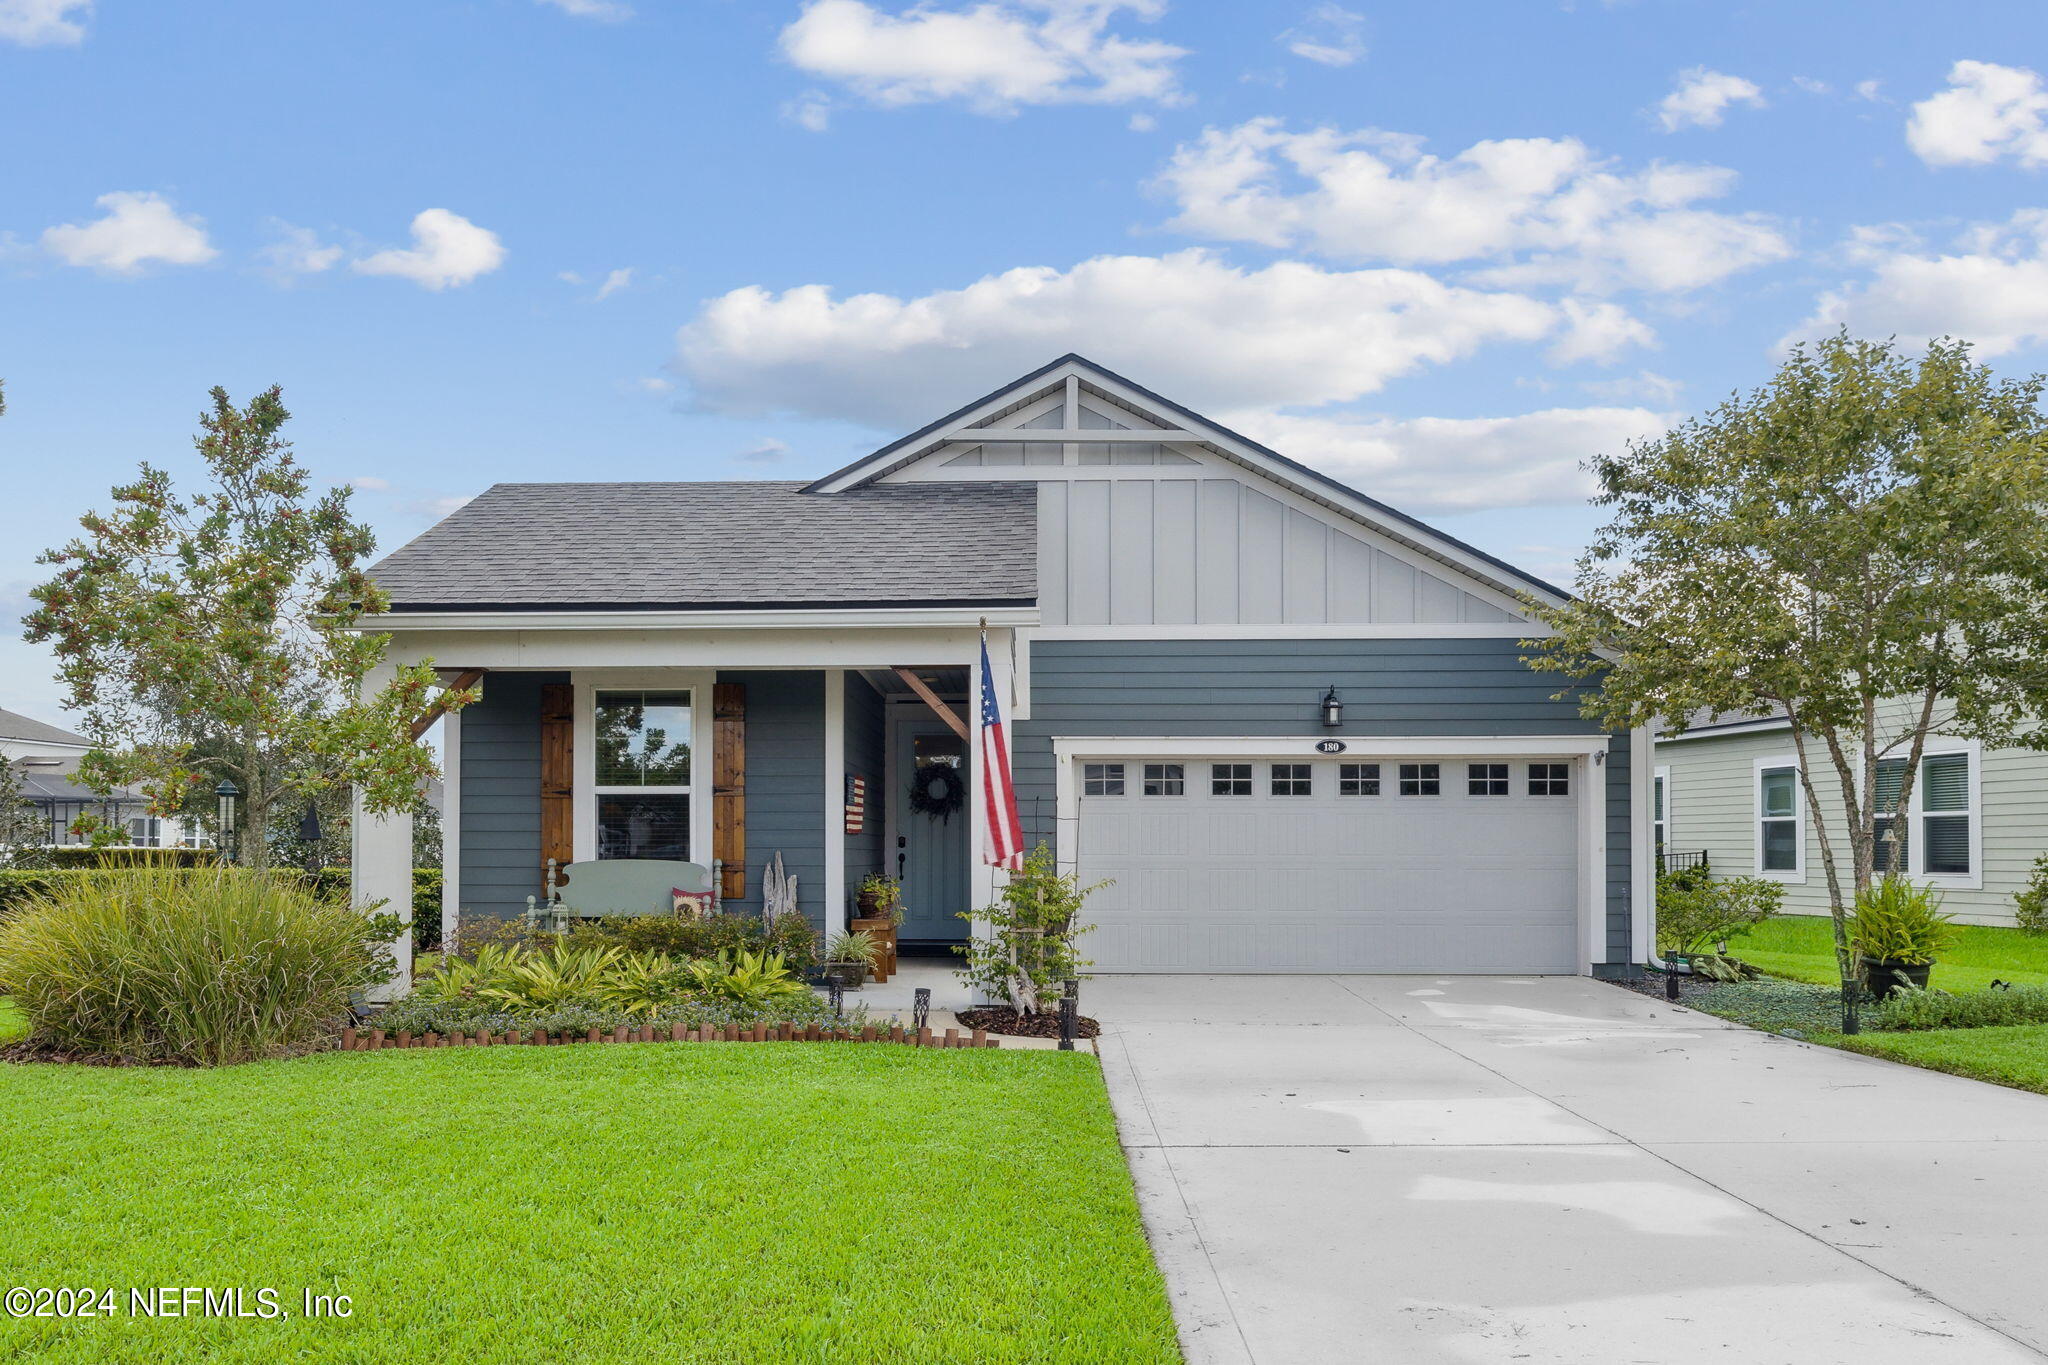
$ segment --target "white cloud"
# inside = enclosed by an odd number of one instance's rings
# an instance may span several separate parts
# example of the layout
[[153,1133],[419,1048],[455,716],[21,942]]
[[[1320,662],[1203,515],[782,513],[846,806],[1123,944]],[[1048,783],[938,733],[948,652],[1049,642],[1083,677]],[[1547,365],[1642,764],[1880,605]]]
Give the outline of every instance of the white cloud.
[[736,454],[733,458],[738,461],[753,464],[767,464],[779,462],[789,454],[790,448],[784,441],[772,438],[765,438],[752,446]]
[[784,103],[781,108],[783,118],[798,125],[808,131],[822,133],[828,130],[834,107],[830,98],[821,92],[811,91]]
[[1131,114],[1127,126],[1131,131],[1141,133],[1150,132],[1156,130],[1158,126],[1158,120],[1154,115],[1142,111]]
[[1252,270],[1232,266],[1199,249],[1159,257],[1102,255],[1065,270],[1028,266],[985,277],[967,286],[908,299],[873,293],[837,298],[827,286],[809,284],[778,293],[747,286],[712,300],[679,333],[675,367],[692,382],[699,405],[740,413],[790,412],[890,428],[929,419],[967,394],[1009,379],[1073,349],[1168,391],[1198,395],[1209,409],[1313,404],[1354,399],[1419,368],[1460,359],[1491,343],[1544,341],[1569,324],[1563,309],[1527,295],[1459,287],[1410,270],[1331,271],[1294,261]]
[[671,393],[675,387],[674,381],[661,376],[642,376],[632,381],[634,387],[644,394],[660,396]]
[[1906,139],[1915,153],[1929,165],[1987,164],[2008,155],[2029,169],[2048,166],[2048,93],[2039,74],[2031,69],[1966,60],[1956,62],[1949,72],[1949,88],[1911,106]]
[[1066,103],[1179,102],[1175,64],[1185,51],[1162,42],[1132,39],[1108,31],[1123,10],[1148,21],[1164,11],[1164,0],[990,0],[959,9],[924,2],[895,15],[860,0],[812,0],[780,36],[782,52],[793,65],[816,76],[840,82],[870,102],[887,107],[956,100],[984,114],[1008,114],[1021,106]]
[[0,40],[25,46],[72,45],[80,43],[85,35],[83,21],[91,16],[92,0],[0,0]]
[[1858,98],[1871,102],[1878,102],[1882,99],[1881,92],[1881,81],[1872,77],[1859,82],[1854,86],[1854,92]]
[[634,12],[631,6],[614,0],[537,0],[537,3],[553,6],[572,16],[610,22],[620,21],[631,17]]
[[601,301],[631,285],[635,270],[629,267],[611,270],[607,275],[594,296],[596,301]]
[[281,284],[288,284],[302,276],[324,272],[340,262],[345,252],[342,246],[323,244],[314,230],[281,222],[273,222],[277,239],[258,251],[259,271]]
[[1632,376],[1581,382],[1579,387],[1591,395],[1613,401],[1633,399],[1658,404],[1668,408],[1676,403],[1685,386],[1682,382],[1644,368]]
[[1334,67],[1350,66],[1366,54],[1363,16],[1333,3],[1323,3],[1315,6],[1302,23],[1281,33],[1277,39],[1294,55],[1319,64]]
[[209,241],[201,218],[179,215],[169,201],[152,192],[119,191],[100,196],[95,203],[108,212],[90,223],[57,225],[46,230],[40,238],[43,248],[71,265],[91,267],[118,274],[133,275],[152,263],[191,265],[207,263],[219,254]]
[[1791,78],[1794,86],[1805,93],[1821,96],[1833,94],[1833,87],[1827,82],[1817,78],[1800,75],[1796,75]]
[[1559,365],[1586,361],[1605,362],[1634,347],[1653,347],[1656,343],[1655,335],[1648,326],[1619,306],[1610,302],[1590,302],[1568,297],[1559,304],[1566,320],[1563,333],[1548,350],[1549,358]]
[[1302,246],[1334,259],[1428,266],[1464,261],[1498,262],[1480,282],[1509,285],[1563,283],[1594,290],[1634,287],[1669,293],[1696,288],[1789,255],[1791,247],[1771,220],[1761,215],[1714,212],[1694,206],[1731,190],[1736,174],[1720,167],[1658,164],[1625,173],[1575,139],[1529,138],[1479,142],[1448,159],[1426,154],[1420,138],[1376,130],[1290,132],[1275,118],[1259,118],[1233,128],[1207,130],[1198,141],[1181,145],[1154,184],[1173,198],[1179,211],[1170,226],[1195,235],[1275,247]]
[[1929,250],[1906,231],[1889,228],[1865,229],[1856,234],[1846,254],[1869,268],[1869,279],[1822,295],[1814,314],[1784,338],[1784,344],[1848,328],[1852,334],[1869,337],[1899,336],[1914,341],[1945,335],[1973,342],[1981,355],[1994,356],[2048,340],[2048,209],[2023,209],[2003,224],[1981,225],[1964,234],[1948,252]]
[[1698,66],[1680,73],[1678,84],[1657,106],[1658,123],[1667,133],[1690,127],[1713,128],[1721,126],[1728,107],[1738,103],[1760,108],[1767,103],[1759,87],[1745,79]]
[[392,486],[388,480],[375,476],[359,476],[349,480],[349,484],[352,488],[362,491],[382,492],[389,491]]
[[1672,415],[1638,407],[1555,408],[1512,417],[1383,419],[1253,412],[1229,413],[1225,423],[1280,452],[1400,508],[1426,513],[1582,502],[1593,490],[1593,481],[1580,466],[1596,454],[1619,453],[1630,440],[1654,438],[1670,427]]
[[411,226],[414,244],[410,249],[391,248],[352,263],[358,273],[406,278],[432,291],[465,284],[501,266],[507,254],[497,235],[448,210],[432,207],[416,215]]

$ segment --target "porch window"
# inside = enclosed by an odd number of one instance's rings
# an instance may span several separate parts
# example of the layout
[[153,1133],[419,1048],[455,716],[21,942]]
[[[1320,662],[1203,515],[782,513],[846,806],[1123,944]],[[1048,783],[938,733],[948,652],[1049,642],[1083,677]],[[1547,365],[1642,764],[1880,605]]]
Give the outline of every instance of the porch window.
[[595,781],[598,857],[606,859],[643,859],[690,860],[690,835],[692,699],[690,691],[600,690],[595,695]]

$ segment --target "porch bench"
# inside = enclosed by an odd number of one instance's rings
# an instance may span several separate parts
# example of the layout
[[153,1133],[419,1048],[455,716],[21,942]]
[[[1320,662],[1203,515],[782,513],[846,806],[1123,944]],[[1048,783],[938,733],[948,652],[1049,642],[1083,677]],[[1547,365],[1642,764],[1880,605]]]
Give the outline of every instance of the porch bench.
[[542,898],[528,897],[526,917],[530,926],[542,932],[561,932],[572,920],[608,916],[674,915],[672,891],[711,895],[710,913],[719,913],[720,862],[708,866],[675,860],[603,859],[558,865],[551,859],[548,864],[546,894]]

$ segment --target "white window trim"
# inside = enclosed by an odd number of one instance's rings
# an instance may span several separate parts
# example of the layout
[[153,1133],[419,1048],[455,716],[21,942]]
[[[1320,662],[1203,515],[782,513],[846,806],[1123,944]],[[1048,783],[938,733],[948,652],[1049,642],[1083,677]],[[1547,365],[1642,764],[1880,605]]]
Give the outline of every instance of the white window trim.
[[[1806,845],[1808,812],[1802,772],[1796,753],[1759,756],[1754,760],[1751,785],[1752,813],[1753,869],[1756,877],[1788,884],[1804,884],[1807,879]],[[1791,870],[1765,870],[1762,825],[1765,818],[1761,784],[1765,770],[1787,768],[1794,771],[1794,808],[1792,818],[1795,824],[1795,867]],[[1666,796],[1668,817],[1669,787]]]
[[[1921,761],[1936,757],[1962,755],[1967,759],[1968,770],[1967,783],[1968,809],[1964,812],[1927,811],[1924,806],[1925,782],[1924,770],[1916,777],[1911,801],[1904,817],[1908,820],[1907,876],[1940,890],[1982,890],[1983,881],[1981,782],[1982,776],[1982,744],[1977,740],[1929,736]],[[1924,862],[1926,841],[1922,818],[1927,815],[1953,815],[1966,814],[1969,819],[1969,857],[1972,871],[1968,874],[1927,873]],[[1905,758],[1905,754],[1891,754],[1886,757]]]
[[716,670],[640,669],[589,669],[573,671],[573,846],[576,861],[590,861],[598,857],[597,800],[600,790],[595,783],[595,698],[598,691],[637,690],[689,691],[692,716],[692,781],[689,786],[622,789],[626,791],[689,793],[689,860],[709,869],[713,862],[711,802],[708,798],[713,748],[712,688]]

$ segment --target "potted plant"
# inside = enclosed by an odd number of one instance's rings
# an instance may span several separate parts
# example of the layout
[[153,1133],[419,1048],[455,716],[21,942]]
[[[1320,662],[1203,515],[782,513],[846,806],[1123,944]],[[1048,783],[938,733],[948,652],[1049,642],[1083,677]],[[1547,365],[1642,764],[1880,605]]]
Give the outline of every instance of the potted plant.
[[874,970],[876,981],[886,981],[896,970],[898,929],[904,919],[900,883],[886,876],[870,872],[863,880],[856,894],[856,915],[848,925],[852,931],[869,933],[878,944],[880,951]]
[[1857,950],[1866,987],[1880,999],[1904,989],[1926,990],[1930,981],[1932,965],[1957,934],[1957,926],[1940,910],[1941,896],[1930,887],[1916,885],[1901,877],[1887,874],[1858,896],[1852,923],[1853,943]]
[[826,946],[822,970],[827,979],[835,981],[844,989],[858,988],[874,969],[881,956],[880,946],[873,936],[862,930],[834,935]]

